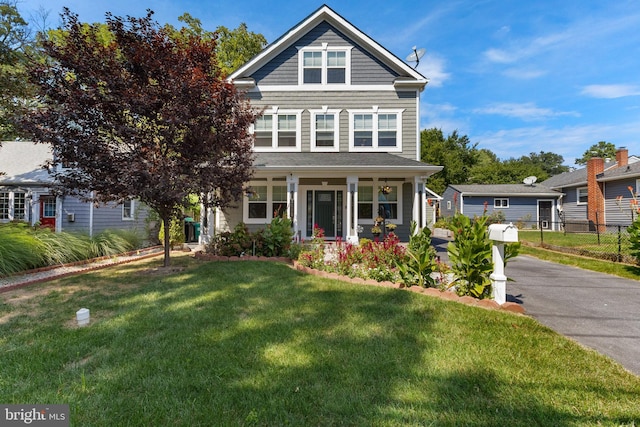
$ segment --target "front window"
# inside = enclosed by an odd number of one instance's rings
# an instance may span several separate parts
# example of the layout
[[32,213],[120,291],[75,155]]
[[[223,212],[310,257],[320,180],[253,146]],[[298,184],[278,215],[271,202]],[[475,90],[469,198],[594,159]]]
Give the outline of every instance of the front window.
[[508,208],[509,206],[509,199],[507,198],[495,198],[494,201],[494,208]]
[[122,219],[125,220],[133,220],[134,218],[134,201],[130,199],[123,201],[122,210]]
[[353,116],[353,121],[354,145],[357,147],[373,147],[373,114],[357,114]]
[[250,186],[244,199],[244,207],[243,222],[250,224],[265,224],[277,217],[283,218],[288,216],[287,206],[289,193],[285,180],[275,180],[254,181]]
[[338,83],[345,83],[346,79],[346,51],[327,51],[327,84]]
[[265,114],[261,117],[253,124],[254,144],[255,151],[271,151],[275,150],[284,151],[300,151],[300,125],[301,111],[280,111],[277,113]]
[[399,217],[398,212],[398,188],[399,187],[385,184],[385,186],[389,191],[382,192],[379,189],[378,194],[378,210],[377,214],[384,217],[387,220],[398,220]]
[[303,82],[306,84],[322,84],[322,51],[316,51],[314,52],[303,52]]
[[15,192],[14,195],[14,199],[13,220],[26,220],[26,193],[22,192]]
[[278,115],[278,147],[296,147],[296,115]]
[[326,43],[321,47],[304,48],[299,56],[299,81],[301,85],[344,85],[350,83],[350,69],[351,47],[331,47]]
[[322,110],[310,110],[311,116],[311,151],[338,151],[339,147],[339,110],[328,110],[326,107]]
[[[386,183],[376,186],[373,182],[369,185],[361,182],[358,186],[358,218],[362,220],[366,224],[373,223],[374,219],[379,216],[384,216],[386,221],[391,221],[397,224],[401,223],[402,214],[401,209],[401,196],[400,191],[402,187],[399,185],[391,185]],[[382,186],[386,187],[384,192],[380,190]]]
[[9,212],[10,214],[10,196],[9,192],[0,192],[0,220],[6,220],[10,219]]
[[350,151],[388,151],[398,152],[402,150],[402,145],[401,136],[402,110],[384,110],[374,107],[372,112],[358,111],[350,111]]
[[374,201],[373,196],[373,186],[358,186],[358,217],[364,219],[373,220]]
[[273,115],[265,115],[259,118],[258,118],[255,124],[255,141],[254,143],[255,147],[272,147],[273,143]]
[[267,219],[267,186],[252,186],[249,192],[248,201],[248,211],[247,209],[249,219]]
[[588,203],[588,191],[587,187],[577,188],[577,204],[579,205],[583,205]]
[[287,216],[287,185],[274,185],[272,188],[272,210],[273,218],[278,217],[283,218]]

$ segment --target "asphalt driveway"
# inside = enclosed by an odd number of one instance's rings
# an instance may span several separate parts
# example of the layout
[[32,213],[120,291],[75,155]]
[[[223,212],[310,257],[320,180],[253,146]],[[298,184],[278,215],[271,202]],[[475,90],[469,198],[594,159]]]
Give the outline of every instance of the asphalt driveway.
[[[505,274],[516,281],[507,283],[507,301],[516,302],[523,305],[527,314],[557,332],[566,336],[615,360],[636,375],[640,375],[640,281],[631,280],[537,259],[529,256],[520,256],[508,262]],[[446,240],[432,239],[433,243],[442,258],[446,260]]]

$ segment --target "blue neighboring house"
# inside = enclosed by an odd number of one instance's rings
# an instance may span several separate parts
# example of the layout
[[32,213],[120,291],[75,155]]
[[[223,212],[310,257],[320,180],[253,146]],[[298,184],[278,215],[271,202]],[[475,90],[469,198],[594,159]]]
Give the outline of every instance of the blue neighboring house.
[[543,229],[558,230],[558,208],[563,194],[542,184],[526,184],[457,185],[449,185],[445,191],[440,202],[440,217],[452,217],[457,211],[471,218],[482,215],[485,211],[489,215],[497,211],[504,212],[506,222],[520,223],[527,227],[542,227]]
[[637,194],[640,190],[640,159],[636,156],[629,156],[628,151],[624,146],[617,150],[615,159],[608,160],[600,158],[593,158],[588,161],[586,167],[554,176],[546,180],[542,184],[549,188],[562,192],[563,196],[561,206],[563,218],[568,224],[574,223],[577,227],[579,223],[588,224],[588,228],[575,231],[586,231],[595,229],[595,224],[628,225],[638,215],[631,209],[632,193]]
[[149,211],[148,207],[133,199],[121,204],[96,205],[84,202],[75,197],[67,196],[56,196],[51,190],[52,178],[43,166],[52,156],[49,145],[25,141],[4,141],[0,147],[0,223],[15,221],[24,221],[32,225],[38,224],[49,227],[58,232],[63,231],[82,232],[91,235],[97,234],[107,229],[121,229],[137,231],[143,239],[148,237],[148,225],[146,221]]

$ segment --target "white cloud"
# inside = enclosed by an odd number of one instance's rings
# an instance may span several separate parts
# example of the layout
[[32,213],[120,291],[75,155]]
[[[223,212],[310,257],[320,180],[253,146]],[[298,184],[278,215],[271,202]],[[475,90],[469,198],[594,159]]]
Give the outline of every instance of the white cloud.
[[543,76],[548,73],[545,71],[532,69],[516,68],[509,68],[501,73],[507,77],[519,80],[529,80],[538,78]]
[[636,96],[640,95],[640,87],[635,85],[614,84],[612,85],[590,85],[586,86],[582,89],[581,94],[587,96],[597,98],[618,98],[630,96]]
[[472,142],[477,142],[479,148],[488,148],[503,160],[512,157],[516,158],[534,152],[544,151],[563,155],[565,165],[575,166],[575,159],[581,157],[590,146],[602,140],[609,141],[620,147],[624,146],[631,147],[635,144],[637,136],[640,131],[640,123],[629,123],[625,124],[598,124],[583,126],[567,126],[560,128],[551,128],[542,126],[536,127],[524,127],[472,135],[468,135]]
[[420,61],[417,70],[422,74],[429,79],[428,87],[441,87],[445,81],[447,81],[451,76],[451,74],[445,71],[445,60],[437,54],[427,53]]
[[546,119],[562,116],[571,116],[578,117],[580,113],[574,112],[558,112],[551,109],[538,107],[533,103],[494,103],[482,108],[478,108],[473,110],[474,113],[479,114],[500,115],[510,117],[518,118],[526,121]]

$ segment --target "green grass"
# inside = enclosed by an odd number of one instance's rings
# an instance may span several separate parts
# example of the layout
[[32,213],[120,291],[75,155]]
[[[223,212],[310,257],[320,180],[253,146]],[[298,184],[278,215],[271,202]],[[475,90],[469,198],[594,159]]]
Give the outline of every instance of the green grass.
[[[171,261],[185,270],[161,277],[146,269],[159,266],[160,260],[129,264],[0,294],[0,403],[69,403],[72,426],[130,425],[238,426],[249,425],[357,425],[370,426],[479,425],[521,426],[542,425],[638,425],[640,421],[640,378],[625,371],[620,365],[563,337],[527,317],[468,306],[395,289],[362,286],[302,274],[282,264],[259,262],[200,263],[184,255]],[[91,309],[92,325],[81,329],[74,325],[75,311],[82,307]]]
[[593,271],[610,274],[629,279],[636,280],[640,280],[640,267],[633,265],[577,256],[525,245],[521,245],[520,254],[525,254],[534,256],[538,258],[566,265],[570,265]]

